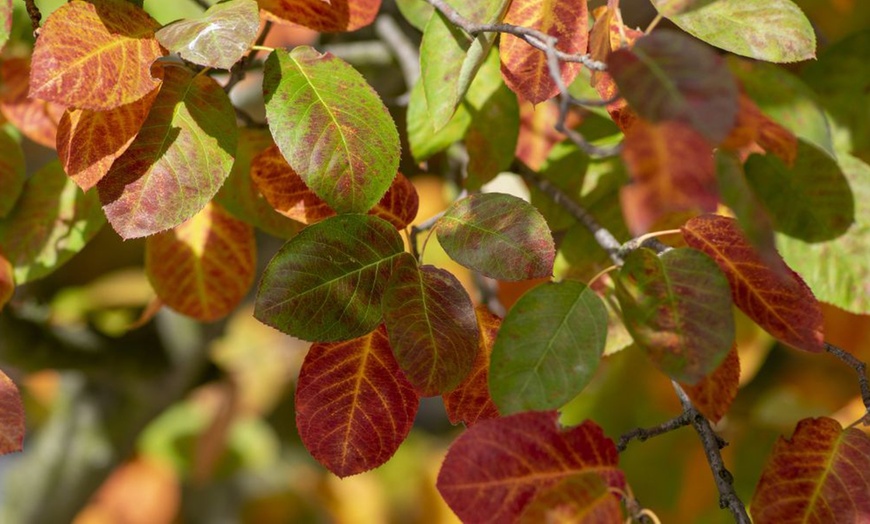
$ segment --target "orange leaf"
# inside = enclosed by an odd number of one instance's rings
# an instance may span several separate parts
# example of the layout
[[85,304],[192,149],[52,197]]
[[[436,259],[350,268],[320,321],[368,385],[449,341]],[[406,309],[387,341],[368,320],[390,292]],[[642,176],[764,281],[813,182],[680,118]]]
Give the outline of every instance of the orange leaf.
[[380,8],[382,0],[256,0],[268,19],[279,22],[290,22],[322,32],[339,32],[352,31],[366,26],[372,23]]
[[82,109],[108,110],[137,101],[158,87],[160,81],[151,75],[151,64],[165,53],[153,34],[161,25],[142,9],[122,0],[93,0],[89,2],[75,0],[61,6],[49,16],[42,28],[34,49],[31,77],[30,96]]
[[248,225],[236,219],[217,205],[209,204],[195,216],[174,229],[149,237],[146,242],[145,265],[147,274],[155,291],[164,303],[181,313],[203,321],[214,321],[227,315],[244,297],[253,282],[255,272],[256,253],[253,229]]
[[[570,54],[581,54],[586,51],[588,40],[587,17],[587,2],[583,0],[551,0],[544,2],[532,0],[512,0],[503,22],[535,29],[557,38],[560,50]],[[522,97],[535,104],[550,99],[558,94],[558,88],[550,73],[546,54],[513,35],[503,34],[500,46],[500,54],[502,62],[502,75],[508,87]],[[560,62],[561,80],[568,86],[580,72],[581,64],[572,62]]]
[[[593,59],[604,62],[610,53],[622,46],[623,34],[625,38],[625,45],[630,47],[636,39],[643,35],[643,32],[625,27],[621,23],[614,10],[609,6],[600,6],[593,11],[595,22],[590,33],[589,53]],[[628,105],[624,99],[621,98],[607,105],[607,109],[613,120],[622,131],[626,132],[637,119],[637,115]],[[591,85],[596,89],[603,100],[614,98],[618,94],[618,90],[612,77],[604,71],[593,71],[591,77]]]
[[711,148],[702,135],[687,124],[674,121],[667,121],[656,124],[638,120],[626,135],[623,150],[623,157],[632,177],[632,183],[621,190],[622,206],[626,221],[631,231],[636,234],[647,232],[653,223],[668,213],[690,210],[714,211],[718,202],[715,168]]
[[466,426],[471,426],[479,421],[498,417],[499,413],[490,395],[488,381],[490,356],[495,339],[501,324],[501,318],[489,312],[486,306],[478,306],[475,310],[480,330],[479,349],[472,368],[467,377],[461,382],[457,388],[446,394],[442,395],[449,420],[453,424],[464,422]]
[[4,373],[0,370],[0,454],[4,454],[21,451],[23,447],[23,441],[25,433],[25,423],[23,406],[20,394],[14,382]]
[[714,423],[719,421],[728,411],[737,393],[740,375],[740,363],[737,351],[735,346],[727,355],[722,363],[708,376],[695,385],[681,384],[683,388],[699,412]]
[[619,500],[608,488],[602,477],[595,472],[588,472],[565,478],[551,487],[539,492],[524,510],[519,520],[520,524],[584,524],[617,523],[623,522],[623,515]]
[[[557,122],[559,110],[555,104],[550,102],[535,105],[524,100],[520,104],[520,124],[519,133],[515,156],[535,171],[540,169],[554,145],[566,137],[554,129]],[[568,127],[572,126],[565,122]]]
[[787,166],[793,166],[797,155],[798,143],[797,137],[791,132],[763,114],[756,104],[745,94],[741,92],[739,100],[739,110],[735,126],[720,146],[736,151],[743,162],[751,153],[764,151],[768,151],[779,157]]
[[[823,320],[820,305],[809,288],[797,273],[789,269],[785,272],[770,268],[746,239],[735,219],[714,215],[703,215],[689,220],[682,229],[683,236],[689,245],[706,253],[715,260],[729,281],[734,302],[746,315],[779,340],[796,348],[812,352],[824,352]],[[786,268],[784,260],[781,265]]]
[[64,111],[63,106],[50,102],[29,98],[28,93],[29,87],[30,63],[28,59],[22,58],[15,58],[3,61],[0,65],[0,113],[27,137],[37,143],[50,148],[55,148],[57,130],[58,124]]
[[399,230],[403,229],[411,223],[416,217],[419,205],[419,199],[416,189],[409,179],[398,171],[387,192],[368,214],[376,216],[389,222]]
[[829,418],[818,418],[801,420],[790,440],[778,439],[756,488],[750,507],[755,524],[821,523],[849,523],[867,522],[870,516],[870,438],[855,427],[843,430],[837,421]]
[[385,463],[396,451],[411,429],[419,404],[419,397],[402,373],[392,352],[384,326],[380,326],[373,333],[350,341],[334,343],[318,343],[311,346],[300,371],[296,395],[296,423],[303,443],[316,460],[340,477],[344,477],[372,469]]
[[12,297],[15,291],[14,274],[14,269],[10,262],[0,253],[0,312]]

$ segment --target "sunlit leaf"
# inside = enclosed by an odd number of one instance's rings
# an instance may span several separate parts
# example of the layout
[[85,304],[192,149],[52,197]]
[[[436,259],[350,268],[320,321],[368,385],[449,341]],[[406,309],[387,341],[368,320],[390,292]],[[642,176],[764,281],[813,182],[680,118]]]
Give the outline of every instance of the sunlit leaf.
[[468,429],[453,442],[442,465],[437,482],[438,490],[452,510],[465,522],[513,522],[538,494],[565,478],[584,472],[594,472],[600,475],[610,487],[624,488],[624,475],[617,467],[618,457],[616,446],[595,423],[588,421],[576,427],[564,428],[559,425],[557,411],[522,413],[507,417],[483,421]]
[[334,211],[312,191],[307,187],[302,179],[287,162],[281,153],[277,145],[274,144],[252,158],[250,176],[259,191],[270,205],[279,213],[287,217],[305,224],[312,224],[336,214]]
[[264,93],[270,130],[284,156],[310,189],[338,212],[366,212],[382,198],[396,174],[399,160],[399,139],[395,124],[377,94],[359,73],[346,63],[330,54],[321,54],[309,47],[299,46],[289,52],[280,49],[270,54],[265,64]]
[[4,253],[14,267],[15,283],[20,285],[45,276],[54,271],[82,249],[105,223],[96,194],[84,194],[64,172],[57,161],[48,164],[26,181],[22,194],[15,208],[0,224],[0,252]]
[[471,122],[471,115],[466,107],[460,104],[446,125],[436,131],[428,111],[428,107],[422,82],[417,82],[411,90],[407,115],[407,131],[409,146],[414,159],[421,163],[435,154],[446,149],[452,144],[461,140],[466,134]]
[[381,297],[397,259],[411,256],[404,252],[402,239],[392,225],[381,219],[365,215],[339,215],[305,228],[283,246],[265,269],[258,292],[255,313],[257,319],[284,332],[305,340],[327,342],[353,339],[372,331],[382,320]]
[[256,39],[259,27],[259,12],[257,4],[254,0],[230,0],[212,6],[198,18],[191,20],[183,20],[160,29],[155,35],[160,44],[172,52],[178,53],[182,59],[204,66],[225,69],[229,69],[242,58]]
[[597,472],[584,472],[563,479],[546,489],[539,491],[523,511],[519,520],[520,524],[560,523],[583,524],[616,523],[623,521],[623,514],[618,498],[608,490],[608,485]]
[[206,75],[195,75],[185,68],[167,64],[164,70],[164,81],[138,136],[128,148],[113,164],[109,172],[97,185],[104,212],[115,230],[125,239],[147,236],[178,225],[194,215],[214,196],[230,172],[237,143],[237,131],[234,112],[228,97],[219,84]]
[[528,102],[521,102],[520,107],[520,121],[518,141],[515,156],[533,170],[539,170],[555,145],[566,137],[554,129],[557,122],[559,109],[555,103],[549,102],[533,105]]
[[725,138],[735,123],[738,107],[738,91],[736,82],[723,59],[699,42],[673,31],[660,30],[639,39],[631,49],[621,49],[614,52],[607,59],[608,73],[613,76],[621,94],[641,117],[649,121],[676,120],[689,124],[704,135],[713,145]]
[[450,257],[463,265],[490,277],[502,280],[520,280],[551,276],[555,254],[553,240],[545,220],[535,208],[523,200],[511,195],[496,193],[471,195],[452,204],[436,225],[439,241]]
[[0,455],[22,451],[25,432],[25,414],[20,394],[14,382],[4,373],[0,370]]
[[727,355],[720,365],[709,375],[695,385],[684,384],[683,388],[699,412],[714,423],[718,422],[728,411],[737,394],[740,377],[740,360],[735,346]]
[[714,215],[703,215],[689,220],[682,229],[683,236],[689,245],[704,252],[714,259],[730,283],[733,301],[746,315],[779,340],[794,347],[812,352],[822,352],[824,339],[821,309],[815,297],[799,275],[790,270],[786,272],[773,270],[765,264],[740,230],[735,219]]
[[488,311],[485,306],[478,306],[475,310],[480,331],[477,354],[471,371],[461,383],[452,391],[443,395],[443,399],[449,420],[455,425],[462,422],[467,426],[471,426],[479,421],[498,417],[499,413],[490,396],[488,383],[490,356],[495,339],[501,323],[501,318]]
[[0,165],[0,213],[0,218],[5,217],[12,210],[22,191],[25,183],[25,159],[20,144],[7,130],[0,128]]
[[392,352],[385,328],[381,326],[369,335],[345,342],[313,344],[301,368],[295,397],[296,409],[296,422],[303,444],[316,459],[339,477],[345,477],[375,468],[389,460],[409,433],[419,406],[419,397],[401,371]]
[[562,406],[579,393],[591,380],[597,368],[604,350],[607,334],[607,312],[600,298],[589,288],[578,282],[564,281],[559,283],[545,283],[524,294],[509,311],[501,326],[493,348],[490,362],[489,387],[494,401],[501,414],[510,414],[522,411],[552,409]]
[[13,10],[12,0],[0,0],[0,51],[8,40],[10,36],[12,28]]
[[14,274],[14,269],[10,262],[5,257],[1,252],[0,255],[0,312],[12,297],[15,291]]
[[34,48],[30,92],[33,97],[81,109],[107,110],[136,101],[159,86],[159,80],[151,75],[151,63],[165,54],[153,33],[160,25],[142,9],[122,0],[96,0],[89,2],[75,0],[61,6],[46,19]]
[[63,115],[64,107],[54,103],[28,97],[30,68],[29,60],[24,58],[13,58],[0,62],[0,113],[19,130],[32,141],[49,148],[55,148],[58,123]]
[[412,26],[422,32],[433,12],[433,6],[424,0],[396,0],[396,5],[403,16]]
[[269,19],[280,22],[291,22],[321,32],[339,32],[354,31],[372,23],[380,8],[381,0],[256,0],[260,7],[264,11]]
[[409,258],[396,266],[383,297],[384,318],[392,348],[401,369],[420,395],[429,396],[445,393],[457,387],[471,370],[478,351],[479,330],[473,304],[469,296],[455,276],[447,271],[430,266],[419,267]]
[[870,438],[857,428],[842,429],[839,423],[829,418],[801,419],[791,439],[777,441],[759,480],[750,507],[753,521],[759,524],[785,524],[809,522],[864,522],[870,515],[870,500],[867,496],[870,485]]

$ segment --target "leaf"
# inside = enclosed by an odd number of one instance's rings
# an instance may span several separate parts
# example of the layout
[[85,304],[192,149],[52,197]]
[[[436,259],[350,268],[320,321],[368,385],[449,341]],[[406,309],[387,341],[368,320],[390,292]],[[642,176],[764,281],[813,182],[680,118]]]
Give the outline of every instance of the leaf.
[[711,147],[702,135],[686,124],[678,121],[667,121],[657,124],[651,124],[639,119],[626,134],[623,151],[623,158],[633,181],[621,190],[622,209],[630,230],[636,234],[646,233],[655,222],[670,213],[690,210],[715,211],[718,201],[718,193]]
[[753,521],[759,524],[773,523],[784,524],[803,522],[862,522],[870,515],[870,500],[867,495],[870,484],[870,438],[855,427],[843,430],[838,422],[829,418],[801,419],[790,440],[778,439],[763,471],[750,506]]
[[418,30],[422,32],[432,15],[434,8],[424,0],[396,0],[396,5],[406,21]]
[[735,150],[744,161],[751,153],[762,153],[769,152],[779,157],[787,166],[792,167],[798,152],[798,139],[791,131],[781,126],[763,114],[755,103],[746,95],[741,93],[739,99],[739,111],[735,126],[727,138],[720,145],[721,149]]
[[513,281],[551,276],[555,254],[554,244],[545,220],[535,208],[523,200],[511,195],[496,193],[475,194],[460,200],[450,206],[436,224],[439,242],[451,258],[469,268],[496,279]]
[[64,107],[51,102],[29,98],[28,94],[29,86],[30,64],[29,60],[24,58],[13,58],[0,62],[0,113],[19,130],[32,141],[49,148],[55,148],[58,123],[64,111]]
[[13,9],[12,0],[0,0],[0,51],[4,47],[11,34],[13,15]]
[[383,297],[384,319],[392,348],[400,367],[417,392],[422,396],[438,395],[456,388],[472,369],[478,350],[479,328],[471,299],[455,276],[447,271],[430,266],[419,267],[407,256],[394,270]]
[[25,414],[20,394],[15,384],[4,372],[0,371],[0,455],[22,451],[25,432]]
[[42,27],[33,52],[33,67],[30,78],[30,96],[79,109],[109,110],[138,100],[159,86],[160,81],[151,74],[151,64],[165,54],[153,33],[160,25],[142,9],[122,0],[95,0],[88,2],[74,0],[60,7],[49,16]]
[[104,212],[115,230],[124,239],[143,237],[177,226],[200,211],[216,193],[230,172],[237,144],[238,133],[231,103],[220,85],[208,76],[194,74],[185,68],[167,64],[164,70],[164,81],[138,136],[127,149],[113,164],[109,172],[97,185]]
[[521,411],[552,409],[561,407],[582,391],[592,378],[597,368],[604,350],[607,334],[607,312],[600,298],[590,289],[578,282],[564,281],[559,283],[544,283],[525,293],[511,308],[503,322],[493,348],[490,362],[489,387],[494,402],[501,414],[513,414]]
[[709,375],[695,385],[682,384],[684,390],[700,413],[713,422],[717,424],[728,411],[737,394],[740,376],[740,362],[735,345],[728,353],[720,365]]
[[624,489],[624,475],[617,467],[618,455],[615,445],[594,422],[588,421],[571,428],[560,428],[557,411],[522,413],[507,417],[483,421],[468,429],[453,442],[439,472],[437,487],[443,498],[460,519],[465,522],[513,522],[536,495],[562,480],[580,473],[594,472],[600,475],[610,487]]
[[381,326],[372,333],[347,342],[313,344],[300,370],[295,399],[296,407],[296,424],[303,443],[315,459],[341,478],[369,470],[384,464],[396,451],[410,431],[419,406],[419,398],[411,385],[401,372],[391,349],[385,328]]
[[464,105],[460,104],[447,124],[436,131],[429,113],[422,82],[417,82],[412,89],[410,95],[407,114],[407,132],[409,145],[412,155],[416,161],[423,162],[437,153],[446,149],[451,145],[463,139],[471,123],[471,116],[468,110]]
[[822,352],[824,340],[822,314],[819,304],[800,276],[792,271],[779,272],[766,266],[741,232],[735,219],[714,215],[703,215],[689,220],[681,229],[685,240],[692,247],[705,253],[714,259],[727,278],[730,285],[734,303],[750,318],[769,333],[781,341],[796,348],[811,352]]
[[353,31],[366,26],[373,22],[380,8],[381,0],[257,0],[260,8],[265,11],[266,18],[280,22],[291,22],[321,32],[344,32]]
[[399,172],[394,179],[389,189],[378,204],[368,212],[370,214],[386,220],[399,230],[402,230],[413,222],[416,217],[419,206],[419,198],[416,189],[409,179]]
[[628,255],[616,281],[616,295],[622,310],[624,323],[637,344],[644,350],[659,369],[676,380],[693,385],[712,373],[721,363],[734,344],[735,332],[731,295],[727,280],[710,257],[699,251],[685,248],[672,249],[659,255],[647,248],[639,248]]
[[683,3],[670,0],[651,0],[659,12],[688,33],[712,45],[739,55],[769,62],[795,62],[815,58],[816,39],[812,25],[798,6],[792,0],[703,0],[693,2],[690,8],[683,10],[673,8],[668,4]]
[[518,159],[534,170],[539,170],[556,144],[565,138],[563,134],[555,130],[555,126],[558,120],[559,109],[554,103],[550,102],[534,105],[528,102],[521,102],[520,107],[520,123],[517,147],[515,154]]
[[[559,49],[568,54],[584,54],[588,44],[588,25],[587,2],[575,0],[554,0],[543,3],[533,0],[512,0],[503,22],[537,30],[558,39]],[[502,73],[508,87],[526,100],[536,104],[554,97],[559,93],[558,87],[550,74],[547,55],[514,35],[503,34],[499,48],[502,61]],[[565,85],[569,85],[578,74],[582,64],[572,62],[560,62],[560,77]]]
[[223,69],[229,69],[244,56],[257,37],[259,26],[259,10],[255,0],[230,0],[210,7],[201,16],[191,20],[183,20],[160,29],[155,35],[160,44],[171,52],[178,53],[181,58],[199,65]]
[[501,323],[501,318],[489,312],[486,306],[477,306],[475,311],[480,332],[477,355],[473,364],[472,369],[461,383],[454,390],[442,395],[449,421],[455,425],[463,422],[468,428],[480,421],[498,417],[499,413],[490,395],[488,383],[489,370],[492,347]]
[[[570,196],[575,195],[579,197],[590,160],[588,155],[575,144],[569,141],[565,141],[556,145],[550,152],[539,172],[540,176]],[[556,231],[564,229],[576,223],[576,219],[559,204],[536,188],[532,186],[530,190],[530,201],[546,220],[551,230]]]
[[6,129],[0,128],[0,149],[3,153],[0,157],[0,186],[2,190],[0,194],[0,218],[7,216],[13,209],[24,187],[25,181],[25,158],[19,142]]
[[84,192],[93,187],[109,172],[112,165],[129,147],[139,132],[147,117],[159,90],[155,89],[140,99],[108,111],[99,111],[76,109],[69,109],[65,111],[58,126],[57,137],[57,145],[58,155],[67,173]]
[[775,229],[790,236],[810,242],[830,240],[842,235],[854,223],[854,199],[848,182],[834,158],[802,141],[798,147],[798,153],[794,166],[790,169],[778,158],[767,155],[752,155],[745,164],[746,179],[761,202],[769,212]]
[[256,246],[253,229],[215,204],[209,204],[195,216],[173,229],[150,237],[146,240],[145,259],[145,270],[154,289],[161,301],[178,312],[202,321],[211,322],[227,316],[244,298],[253,282],[256,269]]
[[0,311],[1,313],[4,307],[11,299],[14,294],[15,289],[14,274],[14,269],[10,262],[5,257],[1,252],[0,254]]
[[615,81],[621,94],[641,117],[650,121],[675,120],[687,123],[699,131],[713,144],[717,144],[725,138],[735,123],[738,107],[738,91],[736,82],[722,59],[702,44],[673,31],[661,30],[638,39],[631,49],[620,49],[610,54],[607,60],[608,71]]
[[14,266],[14,281],[19,285],[44,277],[65,263],[83,248],[104,225],[105,221],[96,194],[84,194],[63,171],[58,162],[51,162],[43,167],[26,182],[23,192],[15,208],[0,224],[0,250]]
[[355,212],[364,213],[374,206],[383,196],[397,172],[400,151],[398,134],[394,122],[377,94],[359,73],[346,63],[330,54],[321,54],[308,46],[299,46],[288,52],[280,49],[270,54],[265,64],[264,89],[267,116],[272,134],[283,155],[310,189],[339,213]]
[[305,340],[327,342],[353,339],[372,331],[382,320],[381,297],[393,270],[393,266],[401,258],[411,256],[404,252],[402,239],[392,225],[379,218],[363,215],[339,215],[305,228],[283,246],[266,267],[260,282],[255,311],[255,318],[286,333]]
[[522,513],[519,520],[520,524],[558,523],[587,524],[614,523],[623,521],[623,515],[619,500],[608,488],[607,484],[599,474],[592,472],[585,472],[564,478],[549,488],[539,491]]

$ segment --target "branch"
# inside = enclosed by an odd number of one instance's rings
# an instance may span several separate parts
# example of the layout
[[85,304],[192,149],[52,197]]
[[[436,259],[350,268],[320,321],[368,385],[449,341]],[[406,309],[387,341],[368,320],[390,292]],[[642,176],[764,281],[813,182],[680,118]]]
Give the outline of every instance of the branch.
[[442,211],[431,217],[425,221],[417,225],[412,225],[409,237],[409,241],[412,251],[413,256],[419,261],[421,255],[418,249],[417,238],[420,233],[426,232],[433,228],[439,219],[444,215],[445,211]]
[[[870,415],[870,384],[866,372],[866,364],[855,357],[850,353],[832,344],[825,342],[825,350],[854,369],[858,376],[858,380],[861,393],[862,401],[867,411],[867,415]],[[868,416],[865,416],[864,424],[867,425],[867,420]]]
[[402,71],[406,86],[409,92],[416,83],[420,75],[420,64],[417,49],[392,17],[388,15],[382,15],[377,18],[374,26],[377,36],[389,47],[396,59]]
[[486,305],[489,311],[500,318],[504,318],[506,314],[506,308],[501,302],[498,297],[498,282],[477,272],[473,272],[472,276],[474,284],[480,295],[480,303]]
[[38,36],[40,30],[41,14],[39,8],[35,4],[35,0],[25,0],[26,10],[30,19],[33,31],[34,38]]
[[617,450],[620,452],[624,451],[632,440],[637,439],[642,442],[648,439],[680,428],[691,424],[694,413],[685,410],[681,415],[664,422],[656,426],[648,428],[636,428],[627,432],[620,437],[617,443]]
[[[230,77],[227,83],[224,87],[224,91],[229,93],[233,87],[245,78],[246,74],[254,55],[258,52],[253,48],[244,58],[234,65],[230,73]],[[265,41],[272,26],[272,22],[267,20],[263,28],[253,46],[262,46]]]

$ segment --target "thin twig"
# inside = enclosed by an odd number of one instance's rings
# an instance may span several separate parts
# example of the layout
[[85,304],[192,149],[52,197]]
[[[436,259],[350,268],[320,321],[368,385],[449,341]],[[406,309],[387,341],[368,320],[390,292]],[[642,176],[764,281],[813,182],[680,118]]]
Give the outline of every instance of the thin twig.
[[648,428],[636,428],[631,430],[620,436],[616,446],[619,452],[624,451],[632,440],[636,439],[642,442],[648,439],[677,429],[691,424],[693,413],[685,411],[680,415],[656,426]]
[[417,238],[420,233],[426,232],[433,228],[439,219],[444,215],[444,210],[423,222],[417,225],[412,225],[409,237],[409,241],[412,251],[413,256],[419,261],[421,256],[421,254],[418,249],[418,245]]
[[39,31],[40,31],[41,13],[39,9],[35,4],[35,0],[25,0],[26,10],[30,19],[33,31],[34,37],[38,37]]
[[236,117],[244,123],[245,127],[252,128],[268,128],[268,125],[266,123],[257,121],[249,114],[245,111],[239,108],[234,106]]
[[488,307],[490,312],[499,317],[504,318],[507,310],[498,297],[498,282],[477,272],[473,272],[473,282],[480,295],[480,302]]
[[855,357],[850,353],[832,344],[825,342],[825,350],[854,369],[858,376],[858,380],[861,393],[862,401],[867,411],[867,416],[865,416],[865,426],[868,422],[867,419],[870,419],[870,384],[866,372],[866,364]]
[[388,46],[395,57],[402,71],[406,86],[409,91],[416,84],[420,74],[420,68],[419,55],[416,47],[405,34],[401,28],[391,16],[385,14],[378,17],[374,26],[377,36]]
[[[234,86],[244,79],[256,54],[259,50],[252,47],[252,50],[234,66],[230,72],[230,77],[227,83],[224,87],[224,91],[228,93],[232,90]],[[253,46],[258,47],[262,46],[265,41],[272,26],[272,22],[267,20],[263,28]]]

